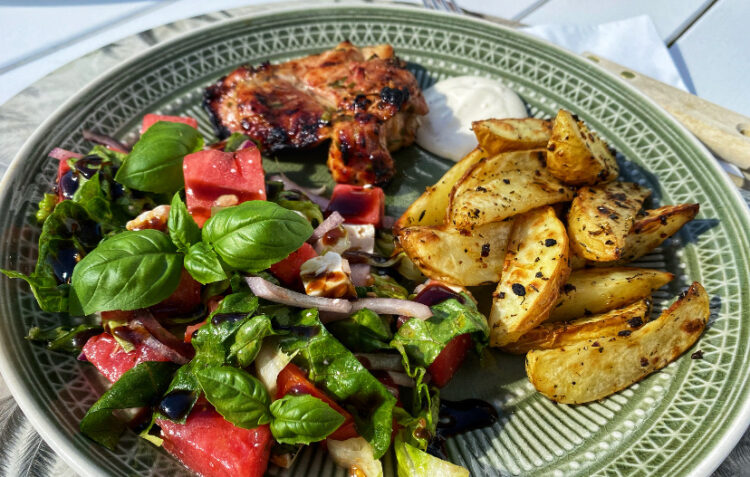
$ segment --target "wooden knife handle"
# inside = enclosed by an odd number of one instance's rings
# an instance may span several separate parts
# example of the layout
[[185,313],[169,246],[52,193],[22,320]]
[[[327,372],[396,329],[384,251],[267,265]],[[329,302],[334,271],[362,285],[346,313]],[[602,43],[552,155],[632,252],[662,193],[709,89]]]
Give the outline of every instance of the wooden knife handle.
[[727,162],[735,165],[741,169],[745,177],[745,186],[750,178],[750,118],[724,108],[691,94],[678,89],[589,52],[584,52],[583,56],[605,69],[621,77],[665,109],[671,114],[709,148],[713,154]]

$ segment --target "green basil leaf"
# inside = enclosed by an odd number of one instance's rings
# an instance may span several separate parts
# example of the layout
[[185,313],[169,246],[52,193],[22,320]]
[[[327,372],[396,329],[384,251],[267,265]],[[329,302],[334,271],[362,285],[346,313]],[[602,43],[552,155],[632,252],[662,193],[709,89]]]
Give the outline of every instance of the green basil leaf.
[[119,167],[123,162],[127,156],[127,153],[112,150],[105,146],[99,145],[95,145],[87,154],[87,156],[94,155],[100,157],[103,161],[107,162],[116,167]]
[[35,275],[28,276],[22,273],[12,270],[0,269],[0,272],[11,278],[17,279],[21,279],[27,282],[41,309],[47,312],[69,312],[69,285],[65,284],[60,285],[55,278]]
[[203,138],[196,129],[186,124],[161,121],[151,126],[141,137],[116,173],[115,180],[120,183],[130,188],[142,191],[171,194],[184,187],[184,180],[182,164],[184,156],[203,149]]
[[319,206],[313,202],[306,200],[279,200],[275,203],[289,210],[297,211],[303,214],[311,224],[313,227],[317,227],[324,220],[322,212]]
[[35,215],[36,219],[40,224],[44,222],[49,216],[53,211],[57,203],[58,198],[56,194],[49,193],[45,193],[43,197],[40,201],[38,205],[38,209]]
[[238,132],[234,132],[227,138],[225,143],[224,150],[226,152],[234,152],[246,141],[251,139],[246,135]]
[[227,276],[215,252],[206,243],[200,242],[190,247],[184,261],[184,266],[193,278],[202,284],[206,284],[226,280]]
[[79,262],[75,268],[72,279],[73,289],[86,314],[102,311],[139,309],[154,305],[170,296],[177,287],[180,280],[182,268],[182,256],[178,253],[167,235],[157,230],[149,229],[137,231],[125,231],[103,242]]
[[271,418],[268,408],[270,400],[265,386],[257,379],[244,370],[228,366],[202,368],[197,370],[195,374],[208,400],[226,420],[239,427],[251,429],[270,422]]
[[367,309],[362,309],[345,319],[332,322],[326,325],[328,330],[351,351],[368,353],[380,350],[390,349],[389,343],[392,337],[390,327],[386,319]]
[[201,234],[200,229],[197,224],[188,211],[178,192],[173,197],[171,204],[167,223],[169,235],[173,242],[181,252],[187,253],[190,247],[201,241]]
[[287,257],[290,253],[298,249],[311,235],[313,230],[308,221],[294,212],[267,201],[248,201],[236,206],[223,209],[211,217],[204,225],[202,234],[204,242],[210,244],[224,262],[232,268],[251,273],[263,270]]
[[414,365],[428,367],[437,357],[450,340],[462,334],[471,333],[477,348],[480,349],[488,344],[489,334],[489,329],[486,318],[477,310],[473,302],[468,296],[464,295],[464,305],[455,299],[447,300],[431,307],[434,315],[426,320],[411,319],[399,328],[391,344],[395,348],[402,350],[408,360]]
[[297,353],[295,360],[309,370],[309,380],[344,406],[354,417],[358,433],[372,445],[376,459],[382,457],[390,446],[392,427],[392,414],[396,399],[357,359],[352,353],[333,336],[319,320],[317,310],[309,309],[288,317],[288,335],[282,336],[279,342],[282,351],[288,354]]
[[80,431],[90,438],[110,449],[114,449],[121,435],[126,428],[126,424],[113,415],[115,410],[135,408],[153,405],[161,398],[174,372],[176,367],[173,363],[165,362],[143,362],[126,372],[112,386],[88,411],[80,423]]
[[81,352],[83,346],[88,338],[103,331],[101,326],[95,325],[81,324],[71,328],[65,328],[60,326],[50,329],[43,330],[38,327],[32,327],[28,332],[27,339],[33,341],[45,342],[48,349],[58,351],[73,353],[77,354]]
[[230,347],[229,354],[229,359],[236,362],[239,367],[246,368],[254,361],[260,350],[264,337],[278,334],[273,330],[271,321],[269,317],[264,315],[260,315],[249,319],[238,329],[234,341]]
[[273,416],[270,427],[272,433],[276,441],[285,444],[308,444],[323,440],[341,426],[344,422],[345,418],[323,401],[310,395],[287,395],[271,404],[270,411]]

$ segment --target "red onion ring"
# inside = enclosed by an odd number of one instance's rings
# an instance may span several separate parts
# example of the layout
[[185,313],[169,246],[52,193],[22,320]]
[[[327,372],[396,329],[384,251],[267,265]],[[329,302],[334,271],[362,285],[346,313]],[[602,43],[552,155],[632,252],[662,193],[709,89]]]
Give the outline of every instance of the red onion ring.
[[397,218],[395,217],[384,215],[381,221],[381,228],[389,230],[393,228],[394,225],[397,220]]
[[77,159],[83,157],[83,155],[57,147],[54,147],[48,154],[49,157],[60,160],[66,160],[70,158],[75,158]]
[[112,137],[94,132],[83,128],[82,134],[85,139],[96,144],[102,145],[118,152],[126,153],[130,152],[131,148],[123,144]]
[[351,273],[350,274],[351,279],[354,286],[366,286],[370,285],[370,279],[371,265],[364,263],[351,263],[350,266]]
[[343,314],[350,314],[356,311],[366,308],[378,314],[385,314],[404,315],[425,320],[433,315],[429,307],[423,304],[407,300],[388,298],[365,298],[352,301],[310,296],[289,290],[273,284],[260,277],[244,277],[245,281],[256,296],[274,302],[301,308],[316,308],[321,311]]
[[310,200],[319,206],[324,210],[328,207],[330,200],[320,195],[325,191],[325,186],[322,186],[316,189],[312,189],[303,187],[294,182],[282,173],[270,175],[268,179],[282,182],[286,190],[296,189],[306,194]]
[[355,353],[355,357],[369,370],[379,370],[403,372],[404,369],[401,355],[397,354],[381,353]]
[[396,385],[409,388],[414,388],[416,384],[414,380],[407,375],[407,374],[402,372],[386,371],[387,375],[391,378]]
[[314,307],[321,311],[325,311],[346,314],[352,312],[352,303],[344,299],[335,299],[320,297],[315,297],[292,291],[273,284],[260,277],[245,277],[244,279],[254,294],[261,298],[278,303],[301,308],[307,308]]
[[328,232],[344,223],[344,219],[338,211],[334,211],[320,224],[314,230],[312,234],[308,240],[308,242],[314,242],[320,239]]
[[[140,311],[136,318],[131,321],[128,325],[142,326],[152,335],[144,340],[144,345],[149,346],[162,353],[171,360],[179,364],[185,364],[193,358],[194,354],[194,350],[191,345],[179,339],[161,325],[150,312],[144,311]],[[154,338],[155,343],[149,338]],[[171,351],[164,351],[166,349]]]

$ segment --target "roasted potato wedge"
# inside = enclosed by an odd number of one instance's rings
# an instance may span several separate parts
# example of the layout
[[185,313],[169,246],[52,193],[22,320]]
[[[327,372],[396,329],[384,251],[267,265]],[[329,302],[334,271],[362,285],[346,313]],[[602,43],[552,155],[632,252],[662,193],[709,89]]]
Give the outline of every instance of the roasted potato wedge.
[[464,175],[470,169],[478,162],[487,155],[483,150],[477,147],[448,170],[435,185],[426,188],[425,192],[413,202],[396,222],[393,228],[394,234],[398,235],[400,230],[406,227],[418,225],[427,226],[434,226],[443,224],[447,213],[452,188]]
[[455,285],[472,286],[499,281],[502,270],[513,221],[489,223],[478,227],[469,232],[461,232],[448,226],[431,227],[423,226],[408,227],[401,230],[398,239],[403,250],[424,275],[430,278],[447,282]]
[[626,238],[633,227],[638,212],[641,208],[644,200],[650,195],[650,191],[634,183],[616,182],[599,186],[581,188],[572,202],[568,215],[568,234],[575,254],[592,261],[606,262],[619,260],[626,245]]
[[675,234],[686,223],[694,219],[699,211],[699,203],[672,205],[646,211],[646,216],[636,220],[630,233],[626,238],[625,245],[621,257],[621,261],[632,261],[645,255],[658,246],[665,240]]
[[534,118],[521,118],[519,119],[490,119],[472,122],[472,127],[481,148],[491,155],[496,155],[504,152],[546,148],[552,132],[552,125],[551,121]]
[[516,217],[514,221],[503,266],[501,280],[493,296],[493,305],[489,320],[490,328],[490,345],[501,346],[514,342],[526,332],[545,320],[558,299],[561,287],[568,277],[570,270],[568,263],[568,240],[564,225],[557,217],[552,207],[547,206],[532,210]]
[[650,297],[637,301],[627,306],[615,309],[608,312],[567,322],[560,322],[543,324],[527,332],[517,341],[503,347],[503,350],[515,354],[524,354],[533,349],[549,349],[572,345],[582,341],[590,340],[608,336],[614,336],[621,332],[630,332],[639,328],[650,320],[652,304]]
[[702,333],[710,315],[708,295],[698,282],[694,282],[685,294],[653,321],[630,333],[619,333],[606,339],[589,340],[570,346],[551,349],[530,351],[526,357],[526,369],[528,377],[536,389],[547,397],[559,403],[576,404],[599,400],[625,388],[667,365],[691,347]]
[[566,284],[563,286],[560,299],[550,314],[548,321],[561,321],[574,319],[593,314],[603,313],[626,305],[650,295],[652,291],[661,287],[673,279],[674,275],[670,273],[651,269],[618,267],[620,268],[601,268],[577,270],[572,272]]
[[547,163],[551,174],[565,183],[573,185],[590,185],[609,182],[615,180],[619,173],[619,169],[613,153],[605,142],[587,128],[583,122],[566,110],[559,110],[557,115],[553,122],[551,137],[547,145]]
[[542,206],[571,200],[574,194],[574,189],[564,184],[549,174],[544,164],[544,155],[540,150],[505,153],[479,161],[454,187],[451,196],[449,222],[460,229],[469,229],[474,226],[501,220]]

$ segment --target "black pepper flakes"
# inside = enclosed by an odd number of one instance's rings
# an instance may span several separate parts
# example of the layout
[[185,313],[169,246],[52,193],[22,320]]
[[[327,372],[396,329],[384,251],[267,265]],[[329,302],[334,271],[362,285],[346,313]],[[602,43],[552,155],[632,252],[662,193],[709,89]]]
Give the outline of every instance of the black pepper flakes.
[[525,296],[526,294],[526,290],[524,286],[522,284],[518,283],[514,283],[511,288],[512,288],[513,293],[518,296]]
[[634,317],[627,321],[628,325],[632,328],[637,328],[643,325],[643,321],[642,317]]
[[481,250],[481,256],[484,257],[488,257],[490,253],[490,243],[486,243],[482,245]]
[[632,331],[630,330],[622,330],[618,332],[618,336],[621,336],[626,337],[631,335]]
[[573,292],[571,291],[576,291],[576,287],[574,285],[567,283],[563,286],[563,291],[566,293]]
[[546,238],[544,244],[546,247],[550,247],[553,246],[557,244],[557,242],[556,240],[551,238]]
[[641,366],[644,367],[648,365],[649,363],[647,358],[643,357],[640,361]]
[[691,359],[703,359],[703,351],[701,350],[699,350],[691,354]]
[[541,278],[543,277],[543,273],[540,271],[538,272],[536,272],[535,277],[537,278]]
[[510,184],[510,180],[508,179],[503,179],[503,181],[506,185],[509,184]]
[[505,298],[505,292],[499,292],[498,294],[498,298],[503,299]]

